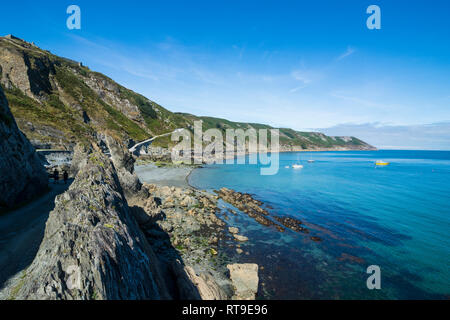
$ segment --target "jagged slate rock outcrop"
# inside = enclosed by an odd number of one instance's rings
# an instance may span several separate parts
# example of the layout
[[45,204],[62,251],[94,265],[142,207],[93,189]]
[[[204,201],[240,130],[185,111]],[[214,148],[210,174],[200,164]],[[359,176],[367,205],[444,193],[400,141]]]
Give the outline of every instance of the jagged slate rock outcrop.
[[110,136],[106,136],[106,143],[109,150],[111,154],[111,159],[116,169],[119,179],[124,191],[125,195],[128,199],[135,197],[146,198],[149,196],[147,189],[143,188],[142,189],[142,185],[137,176],[134,172],[134,165],[135,161],[133,157],[130,152],[123,147],[120,143]]
[[106,136],[105,138],[108,148],[111,153],[111,159],[116,168],[124,168],[131,173],[134,173],[134,160],[130,152],[124,149],[123,145],[119,143],[114,139],[110,136]]
[[86,165],[88,160],[86,157],[86,155],[89,151],[91,147],[85,144],[79,143],[74,147],[73,156],[71,163],[71,168],[70,166],[69,172],[72,176],[76,176],[81,168],[85,166]]
[[37,255],[33,262],[18,282],[11,285],[12,299],[106,299],[110,300],[121,299],[169,299],[170,297],[159,269],[159,262],[131,214],[114,167],[105,155],[97,151],[92,151],[84,157],[88,160],[80,169],[74,181],[67,192],[57,197],[55,208],[50,214],[46,227],[44,238]]
[[45,189],[48,183],[48,178],[43,166],[32,145],[19,129],[12,114],[11,113],[5,96],[3,90],[0,85],[0,211],[18,204],[32,198]]

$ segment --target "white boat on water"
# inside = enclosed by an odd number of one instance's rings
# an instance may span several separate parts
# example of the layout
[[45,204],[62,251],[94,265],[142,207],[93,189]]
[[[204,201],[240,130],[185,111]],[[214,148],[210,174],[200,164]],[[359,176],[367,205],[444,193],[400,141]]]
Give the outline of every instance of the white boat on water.
[[289,169],[291,167],[289,166],[285,166],[286,169]]
[[310,159],[312,160],[308,160],[308,163],[314,163],[316,161],[314,160]]
[[298,163],[292,165],[292,168],[295,169],[303,169],[304,166],[300,164],[299,165],[300,159],[300,154],[298,154],[297,159]]

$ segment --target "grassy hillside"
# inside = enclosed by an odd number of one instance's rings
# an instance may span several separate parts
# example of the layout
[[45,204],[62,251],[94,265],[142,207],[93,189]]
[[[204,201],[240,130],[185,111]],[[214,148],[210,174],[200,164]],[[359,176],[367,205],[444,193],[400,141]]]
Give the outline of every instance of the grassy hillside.
[[[272,129],[269,125],[250,123],[240,123],[212,117],[203,117],[182,113],[173,113],[154,102],[118,84],[107,76],[93,71],[77,62],[54,55],[20,39],[11,37],[0,37],[0,83],[4,89],[12,111],[21,129],[35,145],[49,145],[53,148],[65,148],[72,145],[78,141],[90,139],[100,133],[107,133],[126,143],[145,140],[153,136],[170,132],[178,128],[186,128],[193,131],[194,121],[203,120],[203,130],[214,128],[224,131],[228,129]],[[371,147],[360,140],[353,138],[328,137],[320,133],[300,132],[290,129],[280,129],[280,143],[286,147],[309,149],[313,148],[346,148],[365,149]],[[170,136],[155,140],[155,144],[166,147],[171,145]]]
[[[329,149],[338,148],[361,149],[370,149],[371,147],[363,141],[353,137],[331,137],[321,133],[315,132],[301,132],[286,128],[279,128],[280,134],[280,144],[286,148],[292,147],[296,150],[301,149]],[[200,117],[189,114],[181,113],[176,113],[193,126],[193,121],[203,121],[203,130],[213,129],[212,128],[221,130],[225,136],[226,129],[243,129],[244,131],[252,128],[256,130],[263,129],[273,129],[275,128],[268,125],[253,123],[234,122],[223,119],[211,117]],[[267,139],[270,141],[270,134]]]

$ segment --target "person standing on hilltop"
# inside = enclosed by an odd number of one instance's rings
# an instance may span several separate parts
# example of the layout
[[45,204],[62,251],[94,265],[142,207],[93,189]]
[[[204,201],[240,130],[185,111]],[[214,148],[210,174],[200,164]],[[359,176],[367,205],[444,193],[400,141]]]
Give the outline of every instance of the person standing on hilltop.
[[63,175],[64,184],[67,184],[68,178],[68,174],[66,170],[64,170]]
[[53,173],[54,183],[57,184],[59,180],[59,173],[57,169],[55,168],[54,172]]

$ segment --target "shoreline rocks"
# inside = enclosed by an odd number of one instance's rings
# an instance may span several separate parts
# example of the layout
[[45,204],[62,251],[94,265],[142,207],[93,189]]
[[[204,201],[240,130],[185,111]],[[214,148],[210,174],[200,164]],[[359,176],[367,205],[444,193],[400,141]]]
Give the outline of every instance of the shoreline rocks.
[[202,300],[225,300],[228,298],[227,295],[221,287],[217,283],[212,273],[208,272],[204,272],[199,274],[197,274],[193,268],[189,266],[185,266],[185,271],[188,276],[190,280],[195,286],[199,292],[200,296]]
[[[163,265],[169,266],[173,274],[180,274],[180,268],[184,270],[197,289],[202,299],[229,299],[233,295],[231,282],[226,275],[226,265],[227,257],[219,250],[218,245],[225,235],[225,223],[215,215],[219,210],[217,200],[214,195],[191,188],[171,187],[167,186],[161,187],[156,185],[144,183],[143,188],[147,190],[150,196],[147,200],[133,201],[134,208],[141,208],[148,219],[140,218],[140,225]],[[186,285],[182,279],[179,297],[186,297]],[[174,280],[176,283],[180,282],[177,275]]]
[[236,234],[233,234],[234,238],[238,241],[243,242],[245,242],[249,240],[248,237]]
[[[273,226],[280,232],[286,232],[283,227],[299,233],[309,234],[310,230],[304,227],[302,221],[291,217],[283,217],[272,215],[270,215],[268,211],[262,208],[263,202],[255,199],[250,195],[225,188],[215,191],[221,199],[229,203],[248,215],[264,226]],[[234,232],[238,228],[229,228],[230,234],[231,232],[237,241],[246,241],[249,239],[241,240],[247,237],[240,238],[243,237],[235,234],[239,232]],[[321,242],[322,238],[315,236],[311,236],[310,239],[315,242]],[[272,219],[279,223],[278,224],[271,220]],[[271,219],[267,218],[270,216]]]
[[254,300],[258,290],[259,279],[258,274],[258,264],[253,264],[248,263],[244,264],[233,264],[227,265],[232,283],[235,290],[235,294],[232,299],[235,300]]
[[309,230],[303,227],[301,221],[293,218],[287,217],[273,217],[273,218],[287,228],[297,232],[309,233]]
[[284,232],[283,228],[268,218],[269,214],[268,211],[262,208],[263,202],[254,199],[250,194],[246,194],[234,191],[226,188],[221,188],[223,189],[213,191],[223,200],[231,204],[254,219],[259,223],[265,226],[272,226],[276,228],[279,232]]

